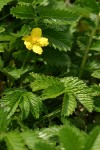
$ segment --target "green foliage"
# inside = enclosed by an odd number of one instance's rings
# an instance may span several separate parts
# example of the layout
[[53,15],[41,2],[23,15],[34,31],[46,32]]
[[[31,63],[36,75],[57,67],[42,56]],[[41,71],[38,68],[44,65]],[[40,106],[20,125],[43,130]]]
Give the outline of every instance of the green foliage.
[[60,50],[61,51],[62,50],[66,52],[66,51],[70,49],[71,45],[71,35],[68,34],[67,36],[67,32],[65,35],[64,31],[57,31],[53,29],[46,29],[45,34],[48,39],[49,39],[50,45],[52,45],[52,48],[53,46],[56,50],[56,48]]
[[0,12],[4,6],[8,4],[6,3],[8,3],[10,2],[14,0],[1,0],[0,3]]
[[63,100],[62,109],[62,115],[67,116],[68,116],[74,112],[72,111],[75,111],[76,106],[77,108],[77,103],[75,97],[73,95],[65,93]]
[[79,1],[81,0],[76,0],[76,4],[78,4],[82,7],[88,7],[92,9],[92,11],[98,14],[99,12],[99,7],[96,1],[94,0],[87,0],[89,1],[85,0],[83,0]]
[[8,91],[5,96],[1,99],[1,103],[0,101],[2,107],[4,107],[4,110],[8,112],[8,118],[10,118],[16,111],[18,107],[19,106],[21,110],[21,114],[23,118],[24,118],[28,117],[30,110],[31,112],[35,118],[38,118],[39,116],[40,109],[42,102],[40,97],[38,97],[34,94],[30,92],[25,91],[27,90],[19,89],[15,90],[17,89],[13,90],[15,91]]
[[56,19],[61,19],[63,22],[63,20],[70,21],[74,21],[78,19],[79,17],[79,15],[77,13],[70,10],[63,10],[55,9],[57,10],[53,9],[51,10],[47,8],[44,8],[39,10],[40,14],[40,17],[44,19],[53,19],[51,20]]
[[8,133],[5,140],[6,140],[6,142],[8,150],[12,150],[10,149],[15,150],[13,149],[17,150],[17,149],[21,150],[25,150],[26,149],[24,143],[23,144],[23,140],[20,135],[21,134],[19,134],[16,132],[12,132]]
[[43,75],[31,74],[35,79],[35,81],[30,85],[33,91],[40,90],[44,89],[42,96],[43,99],[54,98],[55,98],[60,95],[64,93],[65,93],[64,100],[63,98],[62,112],[64,116],[72,114],[76,107],[76,98],[81,103],[87,108],[87,110],[91,112],[93,109],[93,101],[91,96],[91,92],[89,88],[87,87],[85,83],[77,78],[73,77],[68,77],[60,79],[57,79],[53,77],[47,77]]
[[66,88],[65,91],[72,95],[74,95],[77,100],[79,100],[79,102],[83,104],[87,109],[88,110],[91,112],[93,109],[93,103],[91,95],[91,92],[84,82],[78,79],[79,78],[68,77],[67,79],[67,77],[61,80],[61,82],[63,82]]
[[35,16],[35,12],[32,6],[28,6],[20,5],[22,6],[18,5],[17,6],[12,8],[11,10],[11,14],[13,14],[13,16],[17,17],[15,18],[26,19],[33,19]]
[[93,78],[94,77],[100,79],[100,69],[95,71],[92,73]]
[[97,127],[94,129],[93,130],[90,134],[86,143],[86,145],[84,149],[85,150],[99,150],[100,142],[100,127]]
[[7,112],[4,112],[4,109],[1,108],[0,111],[0,132],[5,132],[7,129],[8,124],[9,125],[10,120],[8,119],[7,118]]
[[[100,83],[99,81],[100,77],[100,2],[97,0],[77,0],[73,1],[69,0],[14,0],[0,0],[0,149],[3,150],[78,150],[100,150]],[[41,38],[31,32],[35,28],[41,28],[42,33]],[[42,47],[42,54],[38,54]]]
[[74,147],[75,149],[79,150],[83,149],[84,141],[84,135],[83,137],[82,133],[79,133],[81,132],[76,129],[72,127],[68,126],[63,128],[62,128],[60,132],[60,140],[63,147],[67,150],[73,150]]

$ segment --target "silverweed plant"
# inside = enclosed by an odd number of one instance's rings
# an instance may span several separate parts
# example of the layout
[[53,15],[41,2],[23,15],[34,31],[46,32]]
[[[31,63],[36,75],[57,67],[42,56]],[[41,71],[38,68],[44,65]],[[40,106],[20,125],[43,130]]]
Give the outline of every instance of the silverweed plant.
[[100,0],[0,0],[0,149],[3,150],[100,150],[100,74]]

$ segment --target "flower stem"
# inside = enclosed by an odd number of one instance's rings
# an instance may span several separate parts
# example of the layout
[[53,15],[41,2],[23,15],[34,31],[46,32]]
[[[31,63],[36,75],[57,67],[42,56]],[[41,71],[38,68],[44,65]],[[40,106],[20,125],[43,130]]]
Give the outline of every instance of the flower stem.
[[84,54],[81,64],[79,74],[79,78],[81,78],[83,74],[84,69],[88,56],[89,50],[91,46],[93,39],[93,37],[95,34],[99,24],[99,18],[100,16],[98,15],[97,15],[95,24],[95,28],[91,31],[91,33],[88,44],[87,44]]

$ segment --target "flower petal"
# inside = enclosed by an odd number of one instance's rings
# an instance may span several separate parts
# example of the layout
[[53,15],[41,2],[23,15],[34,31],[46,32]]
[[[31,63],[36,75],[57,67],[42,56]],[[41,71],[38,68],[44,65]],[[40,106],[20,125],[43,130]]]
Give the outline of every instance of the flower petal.
[[34,47],[33,46],[30,42],[25,41],[24,43],[27,49],[30,50]]
[[32,37],[28,35],[29,36],[25,36],[21,39],[28,42],[30,42],[32,41]]
[[49,43],[47,38],[41,37],[41,39],[40,37],[38,41],[40,45],[41,46],[43,47],[48,45]]
[[36,37],[41,37],[42,33],[42,30],[39,28],[34,28],[31,32],[31,36]]
[[34,52],[40,55],[41,55],[43,51],[41,47],[37,45],[34,45],[32,49],[33,49]]

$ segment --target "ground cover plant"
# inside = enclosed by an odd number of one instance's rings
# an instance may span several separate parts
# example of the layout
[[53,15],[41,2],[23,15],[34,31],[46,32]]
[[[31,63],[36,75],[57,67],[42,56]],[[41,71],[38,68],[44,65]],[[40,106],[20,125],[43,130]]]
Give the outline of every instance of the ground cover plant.
[[100,150],[100,74],[100,0],[22,0],[0,0],[0,76],[0,149],[3,150]]

